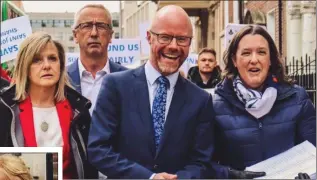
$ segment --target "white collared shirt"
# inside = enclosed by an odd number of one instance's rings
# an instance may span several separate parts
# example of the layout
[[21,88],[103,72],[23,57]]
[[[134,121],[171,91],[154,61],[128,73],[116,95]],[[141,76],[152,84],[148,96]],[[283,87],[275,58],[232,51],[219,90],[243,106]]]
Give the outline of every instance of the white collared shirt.
[[[148,60],[145,65],[145,73],[148,87],[150,104],[151,112],[152,114],[152,107],[153,103],[157,88],[158,88],[158,84],[156,81],[157,78],[161,76],[162,76],[152,65]],[[169,81],[170,86],[168,87],[167,92],[166,106],[165,115],[165,122],[167,117],[167,116],[172,99],[175,87],[179,74],[178,70],[177,72],[167,76],[166,77]]]
[[80,75],[81,89],[82,95],[91,101],[92,105],[90,109],[89,110],[91,116],[97,99],[103,78],[107,73],[110,73],[109,59],[107,62],[104,68],[97,72],[95,77],[94,79],[92,73],[88,72],[83,65],[81,61],[82,60],[78,60],[79,73]]

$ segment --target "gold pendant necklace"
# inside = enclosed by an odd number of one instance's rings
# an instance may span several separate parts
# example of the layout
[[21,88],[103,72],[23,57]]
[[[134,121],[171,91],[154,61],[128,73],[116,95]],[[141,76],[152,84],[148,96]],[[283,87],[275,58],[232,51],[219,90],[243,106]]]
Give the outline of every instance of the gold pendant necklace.
[[49,126],[49,124],[48,123],[44,121],[44,122],[41,123],[41,129],[44,133],[45,132],[48,130]]

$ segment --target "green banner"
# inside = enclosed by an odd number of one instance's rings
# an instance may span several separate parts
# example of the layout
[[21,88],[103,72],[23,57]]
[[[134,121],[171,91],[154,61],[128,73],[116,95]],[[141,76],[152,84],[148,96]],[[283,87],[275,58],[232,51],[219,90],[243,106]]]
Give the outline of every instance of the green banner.
[[1,2],[2,4],[1,8],[3,9],[1,9],[2,13],[2,17],[1,21],[4,21],[8,19],[8,6],[7,1],[3,1]]
[[[1,17],[1,19],[2,17],[1,22],[7,20],[8,18],[8,6],[7,1],[2,1],[1,4],[1,12],[2,12]],[[3,63],[2,66],[4,69],[7,68],[8,68],[7,63]],[[1,61],[0,59],[0,63],[1,65]]]

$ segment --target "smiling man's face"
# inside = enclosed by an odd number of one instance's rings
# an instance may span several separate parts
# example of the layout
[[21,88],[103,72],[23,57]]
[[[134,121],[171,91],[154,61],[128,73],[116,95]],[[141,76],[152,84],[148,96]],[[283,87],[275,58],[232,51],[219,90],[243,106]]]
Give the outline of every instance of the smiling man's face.
[[168,35],[181,37],[192,37],[192,26],[188,18],[187,14],[180,12],[176,12],[180,9],[172,10],[173,11],[172,15],[166,11],[167,14],[159,14],[160,17],[156,18],[154,24],[151,28],[151,31],[147,31],[147,38],[149,43],[151,47],[150,61],[153,67],[163,75],[167,76],[176,72],[183,63],[187,57],[189,52],[190,44],[187,46],[179,46],[174,37],[169,44],[163,44],[158,41],[158,34],[164,35]]

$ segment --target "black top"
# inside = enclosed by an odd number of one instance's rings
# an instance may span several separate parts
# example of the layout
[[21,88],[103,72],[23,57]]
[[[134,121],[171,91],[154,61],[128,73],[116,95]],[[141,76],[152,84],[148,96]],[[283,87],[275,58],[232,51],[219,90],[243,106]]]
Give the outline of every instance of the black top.
[[206,89],[211,88],[215,88],[215,87],[221,80],[221,71],[219,67],[220,66],[216,66],[213,70],[210,78],[207,83],[208,84],[204,84],[199,72],[198,66],[193,66],[195,67],[191,67],[188,72],[188,76],[187,78],[192,82],[201,88]]

